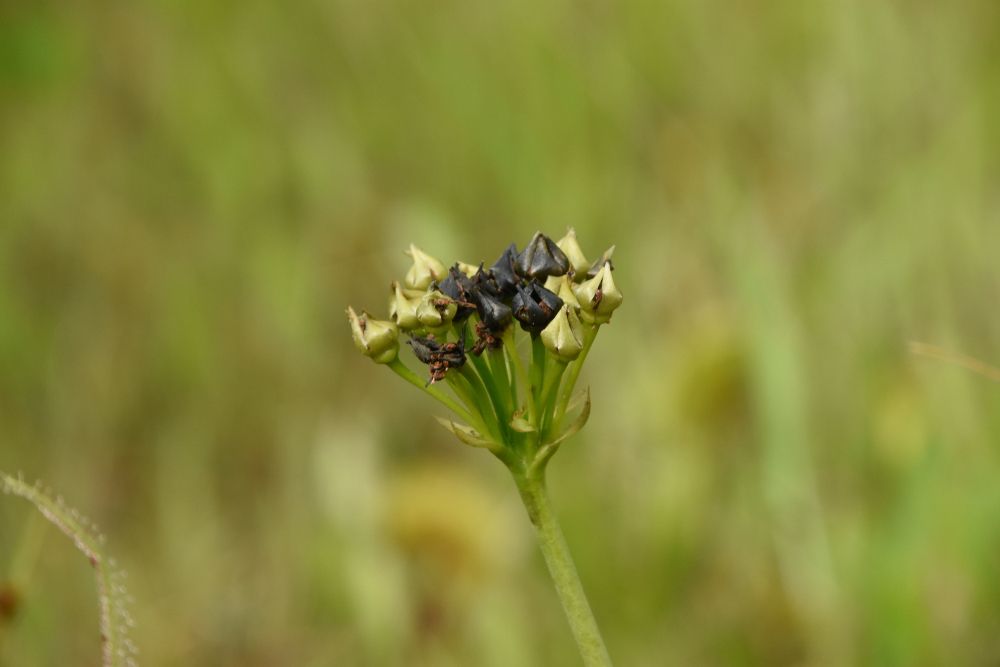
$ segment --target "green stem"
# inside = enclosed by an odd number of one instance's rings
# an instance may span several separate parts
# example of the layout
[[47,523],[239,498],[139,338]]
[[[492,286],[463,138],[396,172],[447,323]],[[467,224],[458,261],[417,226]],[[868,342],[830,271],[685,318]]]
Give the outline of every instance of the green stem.
[[518,377],[516,369],[508,354],[505,346],[503,350],[497,350],[497,355],[502,357],[502,361],[507,370],[506,376],[509,384],[511,407],[511,414],[519,408],[518,401]]
[[580,653],[586,667],[610,667],[612,663],[582,586],[566,542],[550,504],[546,489],[544,473],[532,477],[515,474],[515,481],[531,521],[535,528],[538,542]]
[[[485,351],[482,355],[478,356],[470,353],[467,357],[472,363],[484,389],[487,393],[494,412],[498,421],[506,427],[511,419],[506,414],[506,400],[507,394],[506,389],[501,387],[496,376],[487,359],[483,355],[487,354]],[[468,371],[468,364],[463,368],[463,372]]]
[[502,418],[503,411],[496,398],[496,391],[492,382],[492,378],[481,359],[472,356],[472,360],[477,360],[481,363],[474,364],[476,371],[468,363],[458,369],[461,377],[467,382],[480,400],[478,412],[483,416],[484,421],[498,425],[499,430],[494,429],[490,431],[503,441],[507,440],[508,435],[509,421]]
[[530,370],[531,386],[531,399],[536,408],[535,412],[536,418],[532,423],[539,428],[539,433],[541,428],[541,421],[543,416],[542,409],[542,400],[543,386],[545,379],[545,368],[547,356],[547,351],[539,335],[532,335],[531,339],[532,349],[532,361]]
[[558,399],[552,421],[553,428],[558,429],[563,419],[573,392],[580,372],[598,332],[598,324],[585,329],[583,348],[579,356],[569,364],[567,374]]
[[542,435],[543,443],[555,422],[553,408],[560,383],[568,365],[566,361],[556,358],[552,362],[546,372],[544,388],[542,394],[541,413],[543,422],[539,431]]
[[468,407],[469,413],[471,419],[470,424],[478,430],[482,435],[491,437],[500,442],[499,433],[491,427],[493,422],[482,416],[489,414],[490,405],[487,398],[481,388],[477,389],[463,374],[449,371],[444,380]]
[[427,386],[426,380],[420,378],[411,370],[397,358],[386,365],[394,372],[405,380],[431,396],[450,409],[455,413],[473,425],[475,421],[469,411],[456,402],[456,401],[433,385]]
[[504,347],[511,361],[512,361],[515,378],[512,379],[512,385],[521,382],[525,387],[524,394],[527,405],[529,420],[532,424],[536,424],[536,409],[530,395],[529,377],[522,360],[516,349],[515,338],[514,325],[510,325],[503,336]]
[[514,396],[511,391],[511,380],[508,370],[504,353],[502,349],[487,349],[484,353],[487,358],[488,363],[498,387],[502,392],[502,398],[507,415],[506,416],[509,422],[511,412],[515,409]]

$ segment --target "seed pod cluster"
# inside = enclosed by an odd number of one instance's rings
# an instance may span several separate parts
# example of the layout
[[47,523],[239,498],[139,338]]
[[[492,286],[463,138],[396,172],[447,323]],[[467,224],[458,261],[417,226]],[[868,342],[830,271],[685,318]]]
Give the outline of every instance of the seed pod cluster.
[[[356,345],[375,360],[395,359],[392,353],[373,349],[369,327],[386,332],[383,337],[388,347],[396,344],[391,332],[400,330],[408,334],[417,359],[428,365],[432,383],[443,379],[449,369],[460,367],[465,362],[465,332],[472,334],[471,353],[478,356],[486,350],[502,347],[505,333],[514,322],[535,339],[549,327],[559,327],[558,336],[554,331],[542,338],[548,348],[562,359],[573,353],[572,336],[568,337],[568,322],[604,323],[621,300],[611,277],[611,249],[592,265],[581,250],[574,231],[570,229],[558,242],[538,231],[520,251],[512,242],[490,266],[454,262],[450,267],[412,244],[406,252],[414,261],[403,280],[392,282],[389,306],[390,321],[380,323],[366,315],[352,319]],[[447,342],[449,332],[458,337],[457,344]],[[555,321],[565,306],[573,313],[564,313],[560,322]],[[476,322],[470,327],[464,324],[474,314]]]

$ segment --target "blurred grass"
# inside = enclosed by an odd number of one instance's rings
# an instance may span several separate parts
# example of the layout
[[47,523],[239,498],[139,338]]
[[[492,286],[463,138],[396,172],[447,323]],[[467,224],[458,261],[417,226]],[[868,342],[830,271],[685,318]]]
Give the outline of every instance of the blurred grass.
[[[449,440],[430,417],[435,407],[354,353],[341,312],[347,303],[382,311],[387,283],[406,269],[400,250],[412,240],[444,259],[490,260],[510,241],[575,225],[590,254],[617,243],[617,280],[628,299],[587,364],[595,401],[591,425],[558,458],[551,480],[555,502],[613,656],[622,665],[988,665],[1000,662],[1000,485],[1000,387],[961,368],[908,354],[913,339],[1000,364],[1000,158],[1000,5],[990,2],[594,2],[420,3],[404,0],[273,3],[55,3],[0,4],[0,468],[42,478],[100,523],[132,578],[138,643],[149,665],[572,665],[575,652],[512,490],[499,465]],[[0,621],[0,665],[92,665],[98,653],[92,579],[72,549],[17,502],[0,502],[0,581],[38,540],[16,617]]]

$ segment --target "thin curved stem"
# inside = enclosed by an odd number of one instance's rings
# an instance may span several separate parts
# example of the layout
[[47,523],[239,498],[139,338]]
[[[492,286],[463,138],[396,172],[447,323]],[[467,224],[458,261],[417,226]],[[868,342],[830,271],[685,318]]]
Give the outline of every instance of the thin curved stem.
[[528,476],[515,474],[515,480],[530,519],[536,530],[538,543],[553,581],[581,656],[586,667],[611,667],[612,663],[581,583],[566,542],[552,508],[547,494],[544,476]]
[[502,418],[502,409],[496,405],[495,393],[490,383],[491,375],[483,378],[467,364],[458,369],[459,376],[468,384],[470,388],[479,399],[479,406],[477,411],[482,417],[484,423],[491,427],[489,431],[501,442],[505,441],[508,434],[507,425]]
[[532,422],[540,431],[542,419],[544,415],[542,403],[543,399],[542,395],[546,369],[547,351],[539,335],[532,335],[531,339],[532,351],[532,358],[530,370],[531,394],[531,399],[535,406],[536,419]]
[[466,376],[460,373],[448,373],[444,380],[452,390],[468,407],[471,419],[470,424],[480,432],[483,436],[487,436],[498,442],[502,441],[497,431],[492,428],[493,421],[482,416],[488,414],[489,408],[488,399],[479,388],[472,384]]
[[425,380],[421,379],[400,360],[398,358],[385,365],[402,378],[431,396],[450,409],[458,415],[472,424],[476,421],[467,409],[462,406],[449,396],[441,391],[435,386],[428,386]]
[[467,356],[476,370],[471,370],[468,364],[461,367],[460,372],[468,377],[470,382],[478,384],[486,394],[489,411],[494,415],[499,426],[499,435],[505,439],[509,439],[509,424],[510,418],[505,408],[506,389],[499,386],[497,379],[489,365],[488,360],[480,356],[472,354]]
[[596,337],[599,327],[595,325],[585,330],[584,337],[584,346],[578,358],[569,364],[565,379],[558,399],[552,421],[553,428],[558,429],[562,422],[578,378],[579,374]]

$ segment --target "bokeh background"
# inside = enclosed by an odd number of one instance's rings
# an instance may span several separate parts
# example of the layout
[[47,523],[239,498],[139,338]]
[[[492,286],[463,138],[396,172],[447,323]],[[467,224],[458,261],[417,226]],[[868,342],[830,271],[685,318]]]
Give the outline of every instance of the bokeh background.
[[[575,226],[589,255],[616,243],[617,279],[627,301],[600,337],[583,376],[596,398],[591,423],[555,460],[549,474],[554,503],[618,665],[995,665],[1000,663],[1000,385],[957,365],[911,353],[912,340],[1000,363],[1000,3],[978,1],[644,2],[336,0],[289,2],[15,2],[0,3],[0,469],[42,479],[101,525],[111,550],[130,574],[136,640],[146,666],[573,665],[579,660],[513,488],[498,462],[453,440],[433,422],[437,404],[354,352],[343,312],[348,303],[384,314],[389,281],[405,272],[409,241],[446,260],[491,261],[507,243]],[[87,562],[26,503],[0,497],[0,582],[21,601],[0,618],[0,664],[11,667],[93,665],[99,660],[94,584]]]

